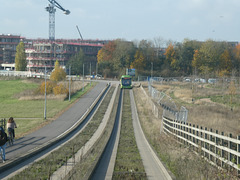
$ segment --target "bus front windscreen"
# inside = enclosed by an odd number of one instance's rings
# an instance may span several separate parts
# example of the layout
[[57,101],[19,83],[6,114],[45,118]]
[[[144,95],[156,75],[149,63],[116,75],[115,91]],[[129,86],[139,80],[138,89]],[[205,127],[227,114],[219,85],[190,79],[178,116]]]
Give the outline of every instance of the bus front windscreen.
[[131,84],[131,78],[122,78],[122,85],[125,86],[130,86]]

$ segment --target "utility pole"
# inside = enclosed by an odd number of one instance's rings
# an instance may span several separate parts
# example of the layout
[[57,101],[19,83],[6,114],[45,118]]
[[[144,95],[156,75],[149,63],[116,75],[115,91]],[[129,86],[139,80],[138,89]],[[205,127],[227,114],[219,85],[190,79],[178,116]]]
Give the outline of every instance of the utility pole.
[[91,85],[91,61],[90,63],[90,87]]
[[70,77],[71,73],[71,64],[69,67],[69,102],[71,99],[71,75]]
[[44,118],[46,121],[46,100],[47,102],[46,95],[46,61],[45,64],[45,101],[44,114]]
[[82,91],[84,91],[84,63],[83,66],[83,75],[82,79],[83,83]]

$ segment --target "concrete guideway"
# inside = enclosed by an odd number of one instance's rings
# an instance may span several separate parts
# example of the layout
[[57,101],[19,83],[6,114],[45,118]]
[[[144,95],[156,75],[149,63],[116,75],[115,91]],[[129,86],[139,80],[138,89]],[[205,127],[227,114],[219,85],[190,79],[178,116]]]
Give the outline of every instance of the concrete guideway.
[[134,99],[133,92],[134,91],[130,90],[130,94],[131,106],[133,122],[134,131],[137,144],[143,163],[148,179],[153,180],[169,180],[173,179],[171,177],[155,153],[152,149],[145,136],[141,127],[140,122],[138,117],[136,105]]
[[[80,162],[82,158],[81,157],[87,154],[88,151],[94,146],[96,142],[102,135],[109,119],[113,107],[114,101],[115,100],[118,88],[116,86],[114,92],[107,109],[106,110],[105,114],[101,123],[96,131],[87,143],[75,154],[74,158],[69,159],[67,163],[65,164],[60,168],[56,171],[54,173],[51,177],[51,180],[53,180],[64,179],[66,175],[67,174],[71,171],[75,164]],[[91,121],[90,119],[89,123]]]
[[7,162],[4,164],[0,164],[0,170],[13,164],[19,158],[24,159],[24,157],[28,157],[28,155],[35,151],[44,144],[47,144],[53,140],[65,134],[69,129],[73,127],[80,118],[89,110],[91,105],[95,102],[95,100],[102,92],[106,88],[107,83],[98,83],[90,92],[86,94],[82,97],[69,109],[61,115],[61,116],[51,123],[36,131],[17,140],[16,140],[14,145],[6,148],[6,157]]

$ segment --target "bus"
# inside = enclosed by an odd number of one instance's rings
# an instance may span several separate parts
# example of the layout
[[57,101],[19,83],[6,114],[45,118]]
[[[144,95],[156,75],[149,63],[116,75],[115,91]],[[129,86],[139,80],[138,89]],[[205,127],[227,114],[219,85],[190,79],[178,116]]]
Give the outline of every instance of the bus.
[[132,87],[132,77],[128,75],[122,75],[121,78],[120,82],[121,86],[121,88],[127,89],[131,89]]

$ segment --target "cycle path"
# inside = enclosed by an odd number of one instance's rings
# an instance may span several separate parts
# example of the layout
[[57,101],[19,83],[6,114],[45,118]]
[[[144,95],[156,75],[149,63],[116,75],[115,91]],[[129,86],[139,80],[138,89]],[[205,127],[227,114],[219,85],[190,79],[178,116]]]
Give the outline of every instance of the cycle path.
[[84,114],[106,86],[108,84],[104,82],[100,82],[89,92],[82,97],[70,108],[55,120],[49,124],[41,128],[36,131],[25,136],[15,141],[13,146],[8,146],[6,149],[6,161],[13,159],[49,141],[63,133],[75,124]]

